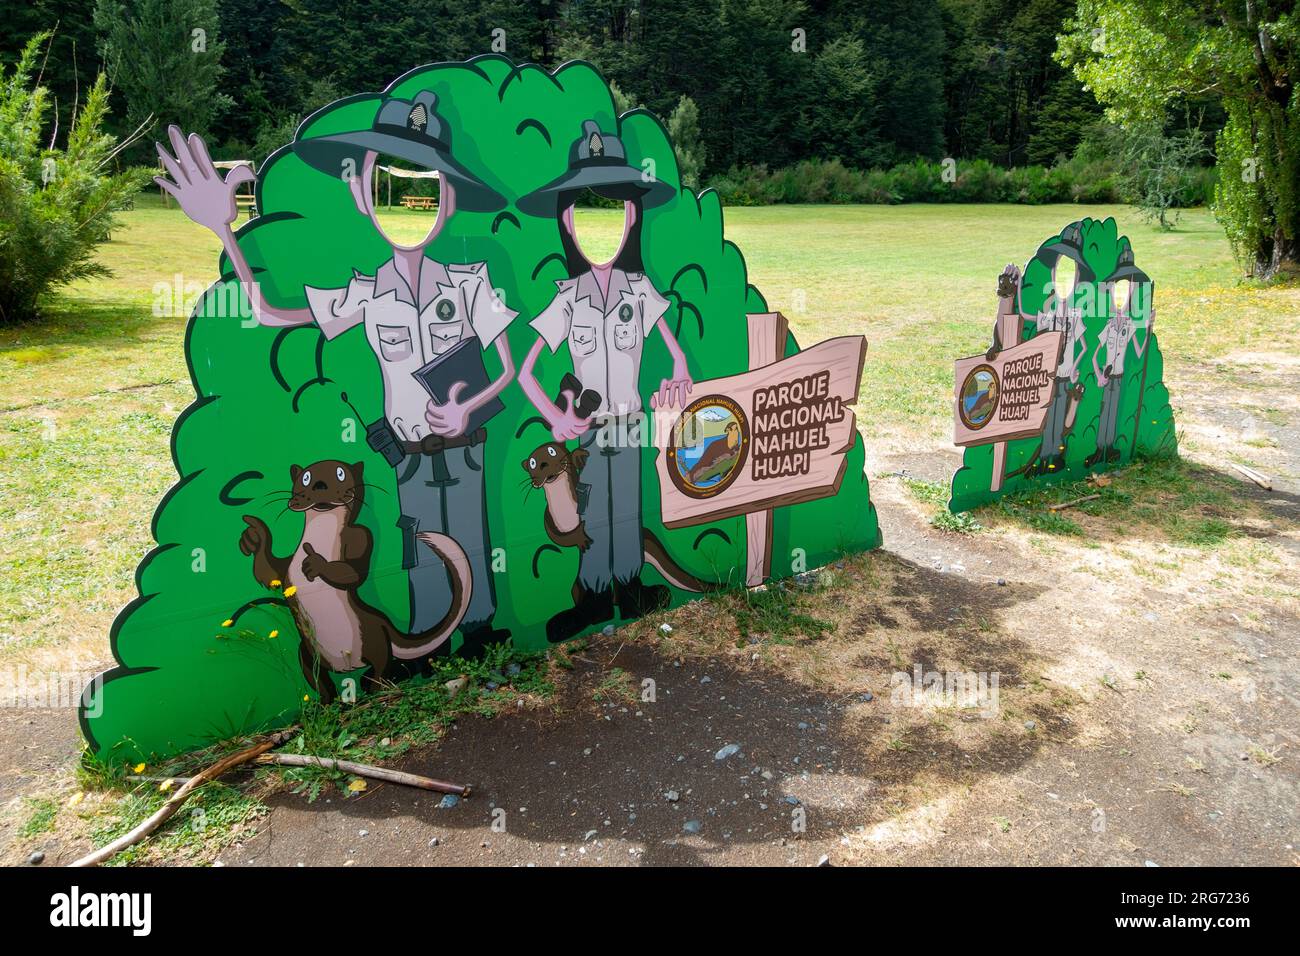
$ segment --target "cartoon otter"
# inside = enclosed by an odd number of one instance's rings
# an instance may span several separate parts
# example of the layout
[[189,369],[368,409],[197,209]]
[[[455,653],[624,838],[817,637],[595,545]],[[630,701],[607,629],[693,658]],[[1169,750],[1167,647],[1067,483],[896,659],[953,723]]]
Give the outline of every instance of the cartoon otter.
[[685,476],[692,484],[698,485],[709,478],[725,473],[730,463],[736,459],[740,447],[741,431],[738,422],[730,421],[725,428],[725,442],[712,442],[704,451],[701,457]]
[[367,664],[372,668],[367,681],[375,682],[384,677],[392,658],[414,660],[444,647],[465,613],[469,600],[470,566],[464,550],[451,537],[433,532],[415,535],[445,563],[452,585],[452,602],[442,620],[421,634],[408,635],[398,630],[383,613],[367,605],[356,592],[369,573],[372,544],[371,532],[357,521],[364,499],[362,465],[326,459],[303,468],[293,464],[290,469],[292,484],[287,509],[304,514],[303,533],[291,558],[274,557],[270,528],[258,517],[243,515],[246,527],[239,540],[240,551],[253,557],[253,575],[266,588],[283,581],[289,604],[302,636],[300,657],[307,681],[326,704],[334,698],[334,684],[320,669],[321,663],[333,671],[350,671]]
[[[593,541],[587,533],[578,502],[578,476],[589,454],[581,449],[570,452],[562,442],[548,442],[538,447],[522,464],[534,489],[542,489],[546,497],[544,524],[548,537],[559,547],[576,547],[584,553]],[[650,531],[642,528],[643,558],[676,588],[697,593],[720,590],[722,585],[699,580],[679,566]]]

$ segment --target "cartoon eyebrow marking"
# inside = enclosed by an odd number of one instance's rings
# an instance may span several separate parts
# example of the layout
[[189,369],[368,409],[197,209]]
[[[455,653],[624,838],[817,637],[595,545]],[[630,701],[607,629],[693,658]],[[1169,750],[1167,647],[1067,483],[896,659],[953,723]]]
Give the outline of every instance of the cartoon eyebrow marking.
[[716,528],[708,528],[701,532],[695,539],[692,546],[694,550],[698,550],[701,544],[711,535],[715,535],[722,539],[726,544],[733,544],[731,539],[723,530]]
[[232,493],[237,486],[245,481],[266,478],[261,471],[246,471],[236,475],[227,482],[219,492],[218,497],[221,503],[228,506],[242,506],[254,500],[250,497],[234,497]]
[[560,253],[550,253],[539,261],[532,271],[531,278],[536,280],[543,268],[552,260],[559,262],[562,266],[566,266],[566,260]]
[[544,544],[538,548],[533,557],[532,562],[532,571],[534,578],[540,578],[540,573],[538,567],[538,562],[541,556],[549,550],[558,554],[562,554],[561,550],[553,544]]
[[503,211],[494,218],[491,228],[492,234],[497,234],[501,225],[507,221],[513,223],[516,228],[521,228],[519,221],[514,215],[506,211]]
[[522,135],[525,130],[530,128],[535,129],[541,134],[548,146],[552,144],[552,139],[547,128],[538,120],[533,118],[529,118],[522,121],[516,126],[516,135]]

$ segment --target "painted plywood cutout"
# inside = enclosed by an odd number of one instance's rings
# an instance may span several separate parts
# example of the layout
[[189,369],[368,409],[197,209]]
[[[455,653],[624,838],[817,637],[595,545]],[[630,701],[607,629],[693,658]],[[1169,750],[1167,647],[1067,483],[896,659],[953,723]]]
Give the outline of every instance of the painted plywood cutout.
[[1023,271],[1011,264],[998,278],[991,344],[985,353],[956,361],[953,397],[955,443],[964,447],[963,466],[953,475],[950,509],[958,513],[991,501],[1006,492],[1023,491],[1125,464],[1137,456],[1176,455],[1177,442],[1155,327],[1154,281],[1136,264],[1130,239],[1119,235],[1115,220],[1082,219],[1043,243]]
[[[751,401],[726,389],[799,367],[803,353],[748,278],[740,251],[724,238],[718,196],[680,189],[674,152],[660,121],[642,110],[618,116],[603,78],[584,62],[547,70],[493,56],[415,69],[381,92],[342,99],[305,120],[293,141],[257,167],[217,173],[201,140],[174,129],[160,149],[163,188],[224,244],[220,275],[190,317],[185,351],[197,397],[173,428],[173,455],[179,478],[154,515],[155,548],[138,566],[138,597],[116,618],[110,638],[117,665],[89,687],[80,718],[93,751],[117,759],[149,758],[295,719],[304,699],[326,699],[379,681],[420,675],[434,655],[479,653],[502,642],[532,650],[691,599],[703,590],[780,576],[880,542],[852,416],[864,343],[829,346],[847,355],[832,383],[841,416],[828,426],[835,448],[818,449],[815,463],[834,460],[835,480],[817,479],[784,499],[756,493],[747,508],[734,484],[716,497],[727,507],[678,522],[682,493],[662,469],[665,447],[652,440],[656,418],[678,419],[699,397]],[[437,211],[419,214],[423,238],[389,236],[376,211],[375,179],[378,166],[437,171],[442,188]],[[574,221],[573,204],[589,192],[623,205],[623,241],[610,262],[592,262]],[[714,451],[688,478],[702,489],[726,480],[727,455]],[[260,215],[235,232],[235,191],[252,182]],[[698,445],[720,426],[701,419]]]

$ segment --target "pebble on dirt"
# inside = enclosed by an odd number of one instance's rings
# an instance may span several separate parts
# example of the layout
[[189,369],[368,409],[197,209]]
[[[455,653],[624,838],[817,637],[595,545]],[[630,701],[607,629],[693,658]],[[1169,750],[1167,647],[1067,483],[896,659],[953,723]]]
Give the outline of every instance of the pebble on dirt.
[[28,857],[27,861],[29,865],[39,865],[45,860],[45,854],[40,851],[33,851]]
[[716,752],[715,759],[719,761],[724,760],[739,752],[740,748],[739,744],[728,744]]
[[459,802],[459,797],[453,794],[445,794],[438,805],[438,808],[443,809],[454,808]]
[[689,834],[698,834],[702,829],[702,823],[698,820],[689,820],[683,826],[683,831]]

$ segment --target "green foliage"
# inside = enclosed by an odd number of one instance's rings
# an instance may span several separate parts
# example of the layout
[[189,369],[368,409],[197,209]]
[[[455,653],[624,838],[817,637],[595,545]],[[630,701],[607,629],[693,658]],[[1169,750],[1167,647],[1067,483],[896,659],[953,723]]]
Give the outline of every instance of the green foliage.
[[832,41],[815,56],[812,68],[812,88],[819,93],[805,100],[801,110],[799,128],[802,137],[819,159],[838,160],[850,166],[866,165],[869,161],[870,131],[878,108],[873,95],[875,83],[862,39],[856,36],[842,36]]
[[968,159],[983,159],[1009,167],[1038,166],[1051,167],[1067,160],[1100,110],[1093,96],[1065,69],[1053,61],[1057,35],[1073,5],[1056,0],[941,0],[946,45],[941,70],[944,82],[946,148],[948,155]]
[[778,203],[852,203],[883,204],[917,202],[938,203],[968,203],[991,202],[1028,204],[1032,205],[1064,202],[1105,203],[1124,201],[1115,163],[1078,156],[1068,162],[1049,168],[1036,166],[1002,169],[985,160],[957,161],[952,177],[944,164],[920,159],[888,169],[857,170],[846,167],[839,159],[800,162],[790,167],[770,170],[764,165],[734,169],[709,181],[728,205],[762,205]]
[[93,19],[100,38],[100,50],[114,88],[121,92],[126,100],[125,122],[129,129],[153,123],[158,130],[174,123],[189,131],[207,133],[216,117],[233,102],[217,89],[217,83],[223,71],[220,62],[225,45],[218,39],[218,18],[216,0],[97,0]]
[[1244,5],[1230,0],[1205,0],[1198,2],[1159,0],[1079,0],[1077,12],[1061,39],[1059,56],[1105,105],[1111,118],[1128,129],[1163,120],[1168,110],[1193,91],[1214,92],[1220,99],[1228,121],[1218,143],[1219,178],[1216,211],[1240,257],[1250,263],[1255,274],[1265,276],[1300,267],[1300,62],[1300,21],[1290,0],[1262,0]]
[[107,273],[94,259],[95,246],[107,239],[114,222],[113,213],[121,209],[145,180],[143,170],[111,171],[111,165],[122,146],[100,130],[107,110],[109,91],[105,76],[99,75],[72,121],[62,148],[51,141],[47,124],[50,107],[48,91],[31,80],[36,61],[50,34],[32,37],[12,71],[0,71],[0,325],[28,321],[37,314],[40,297],[55,287],[88,276]]
[[683,187],[697,192],[701,184],[701,174],[705,161],[700,132],[698,107],[690,97],[683,95],[669,117],[667,124],[667,133],[673,145]]
[[1181,197],[1194,194],[1200,160],[1209,154],[1198,131],[1168,133],[1162,122],[1141,122],[1125,130],[1120,142],[1125,188],[1146,219],[1158,223],[1163,230],[1171,230],[1177,221]]
[[[360,330],[326,342],[317,328],[244,327],[221,306],[236,285],[225,261],[222,275],[190,319],[186,351],[197,398],[175,425],[172,450],[180,480],[160,505],[153,524],[159,546],[141,563],[136,579],[142,596],[120,614],[112,630],[117,666],[83,712],[83,727],[100,755],[114,760],[169,753],[296,719],[310,695],[297,664],[298,631],[280,597],[258,585],[237,545],[245,513],[266,519],[281,552],[301,531],[302,516],[283,512],[274,497],[283,493],[290,465],[331,457],[364,462],[368,491],[360,519],[374,534],[371,571],[359,594],[401,625],[410,618],[394,470],[360,441],[348,441],[341,422],[375,420],[382,412],[381,384],[373,353]],[[680,185],[673,149],[660,122],[642,111],[617,118],[608,87],[589,64],[572,63],[553,74],[492,56],[420,69],[404,77],[390,92],[407,99],[422,89],[436,91],[460,160],[509,201],[499,214],[458,210],[428,250],[443,262],[486,262],[493,282],[520,317],[505,333],[517,367],[537,338],[526,321],[550,303],[563,270],[557,221],[521,211],[517,200],[567,169],[570,144],[587,118],[619,133],[634,165],[652,159],[661,181]],[[697,382],[747,370],[747,313],[767,310],[737,248],[725,240],[719,196],[680,191],[675,200],[647,212],[642,244],[646,274],[673,304],[666,315]],[[345,184],[312,168],[287,149],[263,165],[259,185],[260,215],[237,233],[266,298],[279,307],[302,307],[305,287],[339,288],[356,269],[373,272],[392,252],[353,204]],[[507,408],[491,422],[485,456],[487,521],[507,571],[496,576],[497,626],[510,629],[521,652],[544,647],[543,623],[570,603],[578,550],[554,548],[543,529],[544,500],[520,490],[520,462],[551,433],[513,385],[503,395]],[[773,577],[787,576],[800,557],[813,568],[850,549],[874,546],[880,540],[859,438],[847,455],[845,478],[837,496],[775,510],[772,533]],[[661,525],[655,452],[642,453],[643,522],[688,572],[715,581],[745,562],[746,532],[743,516],[670,530]],[[379,97],[362,95],[314,116],[303,132],[309,137],[369,125]],[[654,342],[646,346],[640,380],[645,399],[672,370],[671,355]],[[542,356],[537,375],[543,388],[554,395],[571,361],[562,353]],[[195,548],[206,556],[203,574],[194,572]],[[499,375],[498,359],[488,352],[489,375]],[[645,583],[666,583],[647,565]],[[675,590],[674,604],[695,597]]]
[[54,830],[59,808],[58,802],[50,798],[25,798],[24,803],[28,812],[27,818],[19,829],[19,838],[24,839],[29,839]]
[[778,583],[760,591],[738,591],[734,598],[733,611],[736,626],[742,639],[769,640],[775,643],[788,643],[799,636],[817,640],[824,634],[836,630],[832,622],[810,615],[804,608],[804,599],[806,594],[817,589],[815,584],[792,587],[783,582]]

